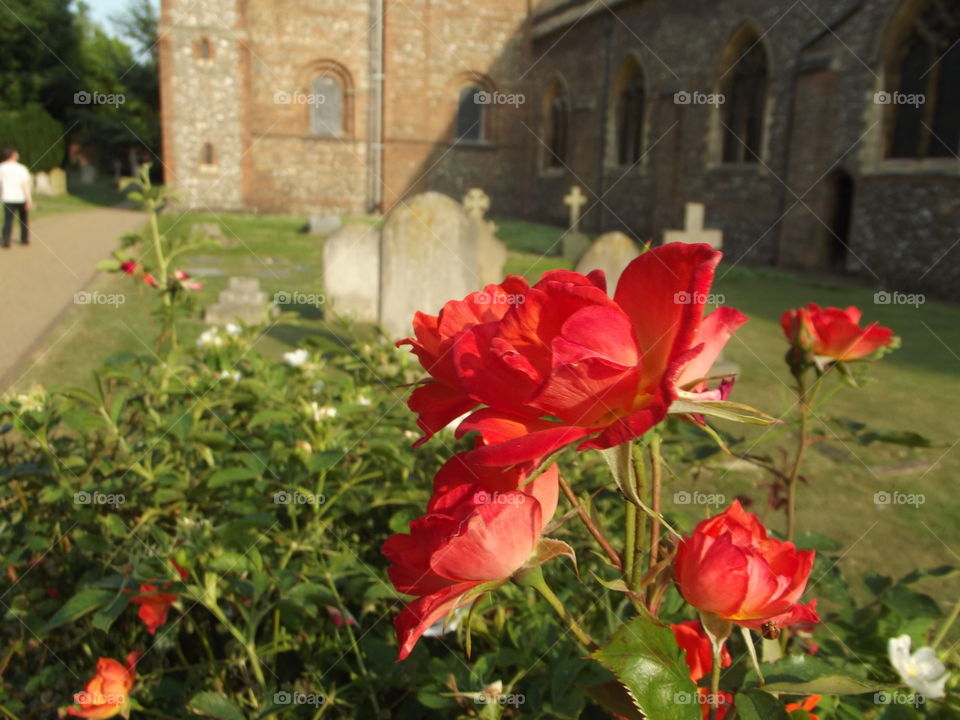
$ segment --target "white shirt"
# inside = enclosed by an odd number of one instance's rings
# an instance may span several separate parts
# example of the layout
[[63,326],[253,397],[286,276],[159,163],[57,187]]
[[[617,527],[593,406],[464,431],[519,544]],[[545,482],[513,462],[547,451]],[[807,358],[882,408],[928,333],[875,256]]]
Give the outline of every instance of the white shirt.
[[30,182],[30,174],[28,169],[21,163],[14,161],[5,161],[0,164],[0,201],[7,203],[25,203],[27,199],[25,188]]

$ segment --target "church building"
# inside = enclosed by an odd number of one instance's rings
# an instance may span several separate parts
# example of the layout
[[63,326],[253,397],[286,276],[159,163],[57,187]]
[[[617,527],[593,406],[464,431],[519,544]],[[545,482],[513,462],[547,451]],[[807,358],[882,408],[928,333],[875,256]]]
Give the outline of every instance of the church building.
[[165,176],[182,208],[303,214],[385,212],[412,194],[434,189],[459,198],[471,187],[482,187],[492,198],[492,215],[564,224],[567,209],[561,200],[574,184],[587,195],[582,226],[589,231],[623,230],[639,240],[660,239],[666,229],[683,227],[685,202],[704,203],[707,227],[722,228],[727,258],[748,263],[857,273],[874,287],[960,298],[960,0],[334,0],[162,0],[160,33],[161,91]]

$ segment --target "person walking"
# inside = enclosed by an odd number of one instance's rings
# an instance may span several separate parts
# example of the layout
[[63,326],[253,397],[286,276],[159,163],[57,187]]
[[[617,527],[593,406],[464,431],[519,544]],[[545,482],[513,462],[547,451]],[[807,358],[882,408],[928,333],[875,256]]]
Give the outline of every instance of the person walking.
[[0,200],[3,206],[3,220],[2,239],[4,248],[9,249],[11,240],[14,214],[18,216],[21,229],[21,243],[25,245],[29,244],[28,212],[32,207],[31,180],[29,171],[23,164],[19,163],[19,154],[15,148],[5,148],[2,153],[2,162],[0,162]]

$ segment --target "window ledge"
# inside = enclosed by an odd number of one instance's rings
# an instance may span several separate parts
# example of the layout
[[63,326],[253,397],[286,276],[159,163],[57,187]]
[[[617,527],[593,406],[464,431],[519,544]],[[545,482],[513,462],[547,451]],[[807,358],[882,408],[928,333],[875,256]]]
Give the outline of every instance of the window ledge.
[[474,150],[493,150],[497,149],[497,145],[491,142],[484,140],[476,140],[454,139],[448,143],[451,147]]
[[887,158],[875,164],[864,172],[865,175],[873,176],[882,175],[915,175],[938,176],[960,176],[960,161],[953,158],[931,158],[919,159],[897,158]]
[[566,176],[566,170],[563,166],[559,167],[550,166],[541,168],[539,172],[539,176],[545,178],[558,178]]

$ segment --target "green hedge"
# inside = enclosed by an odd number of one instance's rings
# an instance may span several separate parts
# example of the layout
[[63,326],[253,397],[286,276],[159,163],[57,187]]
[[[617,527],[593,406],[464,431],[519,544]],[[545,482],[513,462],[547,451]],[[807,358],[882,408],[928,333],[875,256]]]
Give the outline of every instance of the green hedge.
[[45,172],[62,165],[64,158],[66,145],[63,126],[39,105],[31,104],[21,110],[0,112],[0,147],[14,147],[18,149],[21,161],[34,172]]

